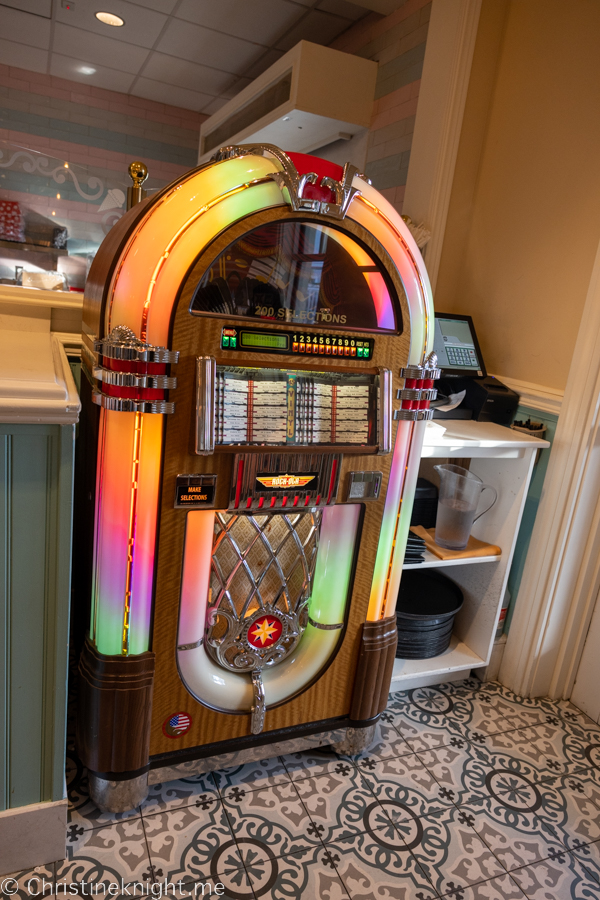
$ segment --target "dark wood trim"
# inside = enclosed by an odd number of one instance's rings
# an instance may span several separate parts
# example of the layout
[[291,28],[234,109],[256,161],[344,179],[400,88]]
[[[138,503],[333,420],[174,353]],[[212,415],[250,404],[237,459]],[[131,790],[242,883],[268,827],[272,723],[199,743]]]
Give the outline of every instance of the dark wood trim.
[[365,622],[363,626],[362,639],[356,674],[350,714],[351,721],[361,721],[370,719],[381,713],[386,707],[393,669],[398,636],[395,615],[375,622]]
[[148,652],[135,656],[105,656],[99,653],[88,639],[85,643],[79,663],[79,704],[76,739],[77,750],[83,764],[94,772],[128,773],[148,767],[149,759],[150,727],[155,664],[155,653]]
[[367,727],[377,722],[378,716],[368,721],[358,723],[345,716],[278,729],[256,735],[247,735],[237,738],[233,746],[230,740],[212,743],[155,755],[150,758],[150,769],[159,768],[167,764],[173,765],[198,759],[206,758],[258,746],[268,748],[271,744],[303,737],[346,728]]
[[98,776],[107,780],[122,781],[137,777],[147,771],[165,766],[174,766],[196,760],[220,756],[224,754],[242,750],[257,746],[264,746],[267,756],[269,747],[273,744],[322,733],[340,730],[346,728],[366,728],[376,723],[379,719],[379,715],[369,720],[357,722],[346,717],[337,718],[280,729],[258,735],[249,735],[236,739],[234,749],[231,741],[217,742],[159,754],[151,757],[149,763],[139,769],[125,772],[95,772]]

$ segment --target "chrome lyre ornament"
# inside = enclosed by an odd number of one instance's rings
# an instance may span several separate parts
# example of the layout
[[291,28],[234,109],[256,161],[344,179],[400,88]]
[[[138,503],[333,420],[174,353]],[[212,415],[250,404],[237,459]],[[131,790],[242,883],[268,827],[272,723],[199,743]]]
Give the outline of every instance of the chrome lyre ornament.
[[302,211],[322,214],[339,219],[344,218],[353,199],[361,194],[360,189],[352,186],[355,175],[370,183],[359,171],[357,167],[349,163],[345,163],[341,182],[328,176],[321,179],[320,186],[329,189],[335,196],[335,203],[303,196],[307,184],[317,184],[318,173],[312,172],[299,175],[290,157],[277,146],[266,144],[248,144],[246,145],[233,145],[221,148],[213,158],[215,162],[251,154],[265,156],[271,156],[278,160],[282,167],[281,171],[271,173],[270,177],[289,198],[289,204],[293,211]]
[[279,664],[294,652],[308,623],[308,609],[316,560],[322,514],[320,510],[314,509],[296,513],[274,513],[261,515],[216,513],[215,532],[211,566],[211,599],[207,612],[204,646],[209,655],[224,669],[251,675],[254,697],[251,726],[252,733],[257,734],[263,730],[266,709],[261,671]]
[[327,215],[340,219],[344,218],[353,199],[361,193],[359,189],[352,186],[353,177],[358,174],[358,168],[346,162],[343,172],[342,180],[338,181],[330,177],[323,177],[320,183],[321,187],[329,189],[335,195],[336,203],[304,197],[304,192],[307,184],[316,184],[318,179],[317,173],[312,172],[299,176],[293,165],[293,174],[286,168],[282,172],[274,173],[270,176],[278,185],[282,191],[286,189],[290,199],[290,205],[294,211],[308,211]]

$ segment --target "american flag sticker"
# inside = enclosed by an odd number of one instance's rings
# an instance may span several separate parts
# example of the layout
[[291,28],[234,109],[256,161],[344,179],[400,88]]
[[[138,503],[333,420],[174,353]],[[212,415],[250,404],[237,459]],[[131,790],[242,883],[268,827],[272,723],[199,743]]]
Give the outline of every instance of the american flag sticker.
[[188,732],[192,724],[191,716],[185,712],[179,712],[167,718],[163,723],[162,728],[164,735],[170,738],[177,738],[182,736]]

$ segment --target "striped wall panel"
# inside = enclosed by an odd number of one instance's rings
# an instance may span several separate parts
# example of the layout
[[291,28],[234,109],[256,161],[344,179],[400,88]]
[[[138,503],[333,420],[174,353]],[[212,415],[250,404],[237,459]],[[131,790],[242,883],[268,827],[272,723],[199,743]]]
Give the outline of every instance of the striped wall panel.
[[196,164],[200,125],[205,117],[193,111],[7,66],[0,64],[0,191],[6,199],[21,199],[25,205],[45,215],[45,203],[39,198],[59,199],[63,205],[52,204],[58,221],[66,203],[89,212],[89,205],[99,207],[105,199],[105,193],[93,199],[85,184],[78,186],[68,177],[60,187],[44,173],[43,165],[31,170],[31,162],[14,157],[18,151],[40,153],[54,160],[80,165],[92,170],[89,174],[99,177],[105,186],[126,189],[129,183],[127,168],[132,159],[139,159],[148,165],[150,176],[147,187],[156,189],[170,182]]
[[372,15],[340,37],[332,46],[379,62],[373,114],[368,141],[366,174],[390,202],[401,212],[409,164],[413,132],[431,8],[431,0],[407,0],[398,10],[386,17]]
[[164,160],[189,168],[196,164],[198,139],[193,147],[183,146],[176,143],[155,140],[143,135],[118,131],[114,123],[110,122],[109,127],[103,126],[101,116],[97,125],[86,124],[54,116],[54,110],[47,110],[46,115],[26,111],[20,108],[18,102],[2,97],[0,85],[0,127],[10,127],[15,130],[43,137],[56,139],[118,152],[127,153],[133,158],[142,158],[146,160]]

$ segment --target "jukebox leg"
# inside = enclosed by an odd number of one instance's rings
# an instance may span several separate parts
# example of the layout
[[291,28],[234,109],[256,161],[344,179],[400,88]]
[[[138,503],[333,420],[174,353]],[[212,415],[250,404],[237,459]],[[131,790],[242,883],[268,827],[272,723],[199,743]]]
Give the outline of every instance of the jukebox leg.
[[375,723],[364,727],[350,728],[346,729],[346,737],[342,740],[331,744],[332,749],[341,754],[353,756],[365,750],[373,741],[375,734]]
[[361,726],[358,723],[378,718],[387,705],[388,695],[397,643],[397,630],[395,616],[373,622],[368,621],[364,625],[351,708],[350,718],[357,723],[356,727],[348,727],[344,739],[330,745],[339,753],[354,755],[366,749],[374,739],[375,731],[375,723]]
[[377,717],[383,712],[387,705],[398,637],[395,615],[376,621],[368,621],[364,623],[360,650],[349,719],[360,723]]
[[90,796],[94,803],[103,811],[116,813],[127,811],[138,806],[146,799],[148,792],[148,773],[146,772],[136,777],[119,781],[106,779],[90,771],[88,775]]
[[367,621],[363,627],[362,639],[352,700],[350,718],[358,725],[348,728],[344,739],[330,745],[337,752],[349,755],[358,754],[368,747],[374,739],[376,722],[362,726],[358,723],[379,718],[380,713],[386,708],[397,643],[397,632],[395,616],[373,622]]
[[104,811],[123,812],[140,804],[147,795],[148,781],[150,729],[154,672],[154,653],[148,652],[133,656],[111,656],[100,654],[88,639],[82,651],[79,667],[79,704],[76,743],[81,762],[88,768],[91,798]]

